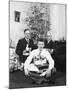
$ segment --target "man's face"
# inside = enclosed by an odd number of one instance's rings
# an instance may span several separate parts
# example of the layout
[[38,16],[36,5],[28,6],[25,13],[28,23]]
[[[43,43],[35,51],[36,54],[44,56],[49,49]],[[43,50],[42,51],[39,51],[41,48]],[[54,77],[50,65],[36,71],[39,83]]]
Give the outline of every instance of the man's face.
[[38,41],[38,47],[39,49],[43,49],[44,47],[44,42],[40,41]]
[[23,34],[25,34],[25,38],[30,39],[30,31],[27,31]]
[[51,37],[49,35],[48,38],[47,38],[49,42],[51,39]]

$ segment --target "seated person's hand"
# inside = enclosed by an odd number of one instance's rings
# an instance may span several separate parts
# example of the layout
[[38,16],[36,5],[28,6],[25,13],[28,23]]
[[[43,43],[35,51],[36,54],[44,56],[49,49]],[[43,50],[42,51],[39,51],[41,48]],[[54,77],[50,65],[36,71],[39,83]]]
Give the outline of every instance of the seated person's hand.
[[26,76],[27,74],[28,76],[28,72],[29,73],[27,69],[24,70]]
[[39,75],[41,76],[45,76],[46,75],[46,71],[41,74]]
[[40,73],[40,76],[45,76],[46,74],[46,77],[50,77],[51,75],[51,70],[46,70],[48,71],[44,71],[41,75]]
[[47,70],[46,73],[46,77],[50,77],[51,75],[51,70]]

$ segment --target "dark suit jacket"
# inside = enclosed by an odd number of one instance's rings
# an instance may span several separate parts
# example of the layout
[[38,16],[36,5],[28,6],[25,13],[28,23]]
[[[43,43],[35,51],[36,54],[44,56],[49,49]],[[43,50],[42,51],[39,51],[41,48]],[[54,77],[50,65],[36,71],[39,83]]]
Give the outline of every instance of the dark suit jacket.
[[48,43],[46,39],[45,44],[45,48],[52,49],[54,49],[55,45],[53,41],[52,40]]
[[[20,56],[19,57],[20,61],[24,63],[26,58],[28,57],[22,55],[24,50],[25,50],[27,44],[27,40],[26,42],[25,38],[19,40],[17,45],[16,48],[16,54]],[[32,51],[33,49],[33,40],[30,39],[29,42],[29,46],[31,49]]]

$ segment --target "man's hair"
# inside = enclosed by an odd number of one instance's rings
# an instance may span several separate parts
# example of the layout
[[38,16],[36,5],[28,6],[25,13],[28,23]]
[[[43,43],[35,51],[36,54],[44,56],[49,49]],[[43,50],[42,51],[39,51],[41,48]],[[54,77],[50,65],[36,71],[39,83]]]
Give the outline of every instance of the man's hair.
[[29,31],[28,27],[27,29],[24,30],[24,34],[26,31]]
[[39,37],[38,42],[41,41],[39,42],[44,42],[46,41],[42,38],[40,38]]

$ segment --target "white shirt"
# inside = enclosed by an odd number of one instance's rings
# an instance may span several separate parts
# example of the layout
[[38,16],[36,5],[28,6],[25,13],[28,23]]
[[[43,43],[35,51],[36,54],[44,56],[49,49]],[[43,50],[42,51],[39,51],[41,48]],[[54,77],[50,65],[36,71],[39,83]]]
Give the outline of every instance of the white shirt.
[[[39,51],[41,50],[38,49],[34,49],[36,50],[33,50],[27,58],[26,62],[25,60],[24,68],[27,69],[29,65],[30,65],[33,58],[33,57],[37,57],[39,55]],[[49,68],[47,68],[51,70],[54,66],[54,61],[51,56],[49,52],[45,49],[42,49],[41,54],[42,57],[46,57],[46,59],[47,59],[49,64]],[[46,62],[46,61],[45,60],[45,62]]]

